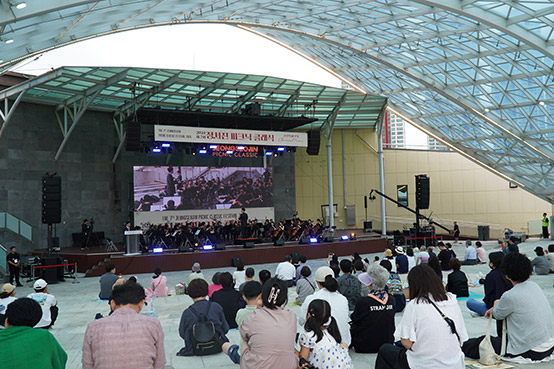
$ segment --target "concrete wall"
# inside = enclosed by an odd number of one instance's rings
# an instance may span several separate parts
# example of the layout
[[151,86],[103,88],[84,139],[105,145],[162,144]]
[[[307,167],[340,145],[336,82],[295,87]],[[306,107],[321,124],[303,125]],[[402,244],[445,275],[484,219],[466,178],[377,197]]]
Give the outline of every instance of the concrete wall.
[[[511,189],[508,182],[454,152],[399,150],[384,150],[386,194],[396,199],[396,185],[408,184],[409,193],[409,207],[415,208],[415,174],[427,174],[430,178],[431,197],[429,210],[421,211],[425,215],[430,216],[450,228],[454,220],[458,221],[462,235],[477,236],[477,224],[491,225],[491,236],[497,237],[506,226],[516,231],[527,231],[527,221],[541,218],[543,212],[551,213],[551,205],[520,188]],[[371,147],[377,150],[377,136],[373,130],[344,130],[347,204],[356,206],[356,227],[362,229],[365,216],[363,195],[368,195],[371,189],[379,189],[378,157]],[[327,165],[324,136],[322,137],[319,156],[310,156],[299,150],[296,155],[296,180],[298,212],[301,218],[321,218],[321,204],[327,204]],[[338,204],[338,215],[334,220],[338,228],[346,228],[346,212],[344,208],[342,142],[342,130],[335,130],[332,137],[333,185],[334,203]],[[389,231],[409,226],[415,221],[415,216],[387,200],[387,227]],[[368,201],[368,219],[373,221],[374,228],[381,229],[379,195],[376,201]]]
[[[0,232],[0,242],[6,240],[21,247],[23,253],[34,247],[45,247],[47,227],[41,223],[41,178],[47,172],[57,172],[62,178],[62,223],[55,227],[62,246],[71,246],[71,233],[80,233],[80,226],[84,218],[95,218],[95,230],[105,232],[107,236],[116,241],[122,240],[122,227],[124,222],[132,217],[133,165],[217,165],[218,158],[192,156],[177,152],[167,159],[167,155],[137,153],[123,151],[115,165],[111,161],[118,144],[118,140],[112,121],[111,114],[88,111],[75,129],[58,161],[53,160],[63,137],[54,114],[54,107],[23,103],[18,108],[0,141],[0,210],[8,212],[33,226],[34,246],[11,234]],[[274,194],[276,219],[290,217],[295,208],[294,168],[294,153],[288,153],[271,161],[274,172]],[[262,159],[239,159],[225,158],[219,163],[223,166],[262,166]]]

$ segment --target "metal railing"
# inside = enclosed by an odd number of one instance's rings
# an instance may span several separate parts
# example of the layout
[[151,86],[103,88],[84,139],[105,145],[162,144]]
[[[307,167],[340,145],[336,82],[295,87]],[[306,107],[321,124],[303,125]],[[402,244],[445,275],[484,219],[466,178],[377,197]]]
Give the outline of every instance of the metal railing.
[[7,263],[6,259],[7,259],[8,252],[7,248],[0,244],[0,273],[4,274],[2,275],[7,275]]
[[23,237],[32,242],[33,240],[33,229],[31,225],[6,212],[0,212],[0,229],[7,229]]

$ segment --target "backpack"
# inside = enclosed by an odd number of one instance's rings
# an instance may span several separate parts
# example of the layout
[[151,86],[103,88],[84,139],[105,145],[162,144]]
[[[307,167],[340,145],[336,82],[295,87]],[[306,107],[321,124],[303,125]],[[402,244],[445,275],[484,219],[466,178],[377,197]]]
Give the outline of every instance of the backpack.
[[198,314],[191,306],[190,310],[197,319],[198,321],[192,326],[190,334],[193,352],[194,356],[201,356],[215,354],[222,351],[221,344],[218,339],[214,323],[206,318],[211,306],[211,302],[209,302],[208,307],[205,313]]

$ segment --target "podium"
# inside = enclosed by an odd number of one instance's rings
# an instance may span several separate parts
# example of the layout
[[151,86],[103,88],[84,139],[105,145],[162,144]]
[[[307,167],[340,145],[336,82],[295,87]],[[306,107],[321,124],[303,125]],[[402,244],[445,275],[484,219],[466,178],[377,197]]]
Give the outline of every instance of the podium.
[[140,255],[140,236],[144,233],[140,230],[136,230],[138,231],[125,231],[124,233],[126,241],[126,253],[123,255],[127,256],[136,255]]

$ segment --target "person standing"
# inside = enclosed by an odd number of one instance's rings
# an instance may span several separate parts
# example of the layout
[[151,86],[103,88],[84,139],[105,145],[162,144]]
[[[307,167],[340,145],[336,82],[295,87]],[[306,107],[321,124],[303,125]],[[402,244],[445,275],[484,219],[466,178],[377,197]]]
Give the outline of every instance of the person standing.
[[167,196],[174,196],[175,194],[175,179],[173,176],[173,167],[168,167],[167,172],[168,170],[168,173],[166,177],[166,192]]
[[453,230],[452,230],[455,241],[455,243],[458,243],[459,239],[460,232],[459,227],[456,221],[454,221],[454,223]]
[[20,255],[16,251],[16,247],[12,246],[10,249],[10,253],[6,256],[7,263],[9,267],[9,284],[13,284],[14,279],[17,287],[21,287],[22,285],[19,280],[20,264]]
[[244,207],[241,209],[241,213],[239,216],[240,225],[241,229],[241,237],[243,238],[247,238],[248,236],[248,229],[247,231],[248,223],[248,216]]
[[91,227],[89,223],[88,219],[84,219],[83,223],[82,224],[82,229],[81,246],[81,250],[88,249],[88,245],[90,241],[91,231]]
[[164,335],[160,322],[155,318],[139,314],[144,304],[145,296],[144,288],[139,283],[125,283],[114,288],[110,304],[113,314],[107,317],[96,320],[88,325],[85,334],[82,350],[82,369],[124,369],[128,368],[147,369],[163,369],[166,363],[164,344]]
[[547,239],[549,238],[549,229],[548,231],[549,225],[549,217],[548,219],[547,213],[543,213],[542,224],[542,238]]

